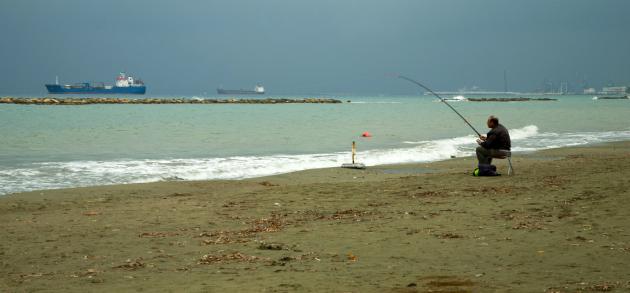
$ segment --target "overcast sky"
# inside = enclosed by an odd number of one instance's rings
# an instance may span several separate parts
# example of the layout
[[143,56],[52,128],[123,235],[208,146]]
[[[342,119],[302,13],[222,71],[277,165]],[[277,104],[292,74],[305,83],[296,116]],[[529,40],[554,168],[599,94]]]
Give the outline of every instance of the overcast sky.
[[591,86],[600,87],[609,83],[630,84],[630,0],[459,0],[402,1],[340,0],[163,1],[7,0],[0,0],[0,95],[45,93],[44,83],[53,82],[57,74],[62,82],[101,81],[112,83],[118,71],[126,71],[142,78],[146,83],[150,94],[177,95],[195,95],[214,92],[219,85],[228,88],[251,88],[261,81],[271,93],[303,94],[314,93],[401,94],[417,92],[413,85],[388,77],[388,73],[397,72],[419,79],[437,90],[453,90],[476,86],[489,90],[503,90],[503,71],[507,70],[509,90],[527,91],[540,88],[545,79],[556,82],[567,81],[577,86],[585,78]]

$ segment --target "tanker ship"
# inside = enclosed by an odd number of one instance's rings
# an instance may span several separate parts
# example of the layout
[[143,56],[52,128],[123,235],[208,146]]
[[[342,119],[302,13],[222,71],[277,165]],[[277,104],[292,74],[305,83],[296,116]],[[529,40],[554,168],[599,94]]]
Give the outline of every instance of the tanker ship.
[[60,84],[57,77],[55,84],[45,84],[49,94],[141,94],[145,94],[146,88],[142,80],[133,77],[123,72],[119,74],[114,85],[107,85],[103,83],[86,83],[64,84]]
[[247,90],[243,89],[235,90],[231,90],[219,88],[217,89],[217,93],[220,94],[225,94],[244,95],[257,94],[261,94],[261,95],[265,93],[265,88],[261,85],[259,84],[255,86],[254,90]]

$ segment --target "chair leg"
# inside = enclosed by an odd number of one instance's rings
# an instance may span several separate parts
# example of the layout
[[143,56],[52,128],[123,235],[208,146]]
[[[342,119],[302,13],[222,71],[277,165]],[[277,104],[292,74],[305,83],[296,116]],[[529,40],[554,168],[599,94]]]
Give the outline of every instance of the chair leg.
[[508,170],[508,174],[509,176],[513,174],[513,169],[511,159],[511,157],[507,157],[508,161],[508,166],[509,164]]

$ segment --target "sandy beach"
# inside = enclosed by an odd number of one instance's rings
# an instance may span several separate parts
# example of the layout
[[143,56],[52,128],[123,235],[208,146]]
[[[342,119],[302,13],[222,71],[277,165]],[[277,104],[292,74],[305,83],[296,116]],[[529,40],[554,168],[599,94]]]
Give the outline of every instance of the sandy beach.
[[503,159],[495,162],[503,176],[478,178],[469,175],[477,161],[472,158],[460,158],[434,163],[371,167],[365,170],[321,169],[239,181],[178,181],[28,192],[0,197],[0,292],[60,291],[65,292],[310,292],[625,292],[630,289],[630,204],[630,142],[615,143],[548,150],[514,156],[515,176],[507,176],[507,162]]

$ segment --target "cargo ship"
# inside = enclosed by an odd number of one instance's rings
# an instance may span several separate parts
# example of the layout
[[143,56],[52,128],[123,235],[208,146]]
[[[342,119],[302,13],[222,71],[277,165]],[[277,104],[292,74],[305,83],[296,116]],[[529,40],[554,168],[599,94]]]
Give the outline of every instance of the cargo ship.
[[217,93],[220,94],[225,94],[242,95],[261,94],[261,95],[265,93],[265,88],[261,85],[259,84],[255,86],[254,90],[247,90],[243,89],[235,90],[231,90],[219,88],[217,89]]
[[123,72],[119,74],[114,85],[107,85],[103,83],[86,83],[64,84],[60,84],[57,77],[55,84],[45,84],[49,94],[139,94],[141,95],[146,93],[146,87],[142,80],[133,77]]

